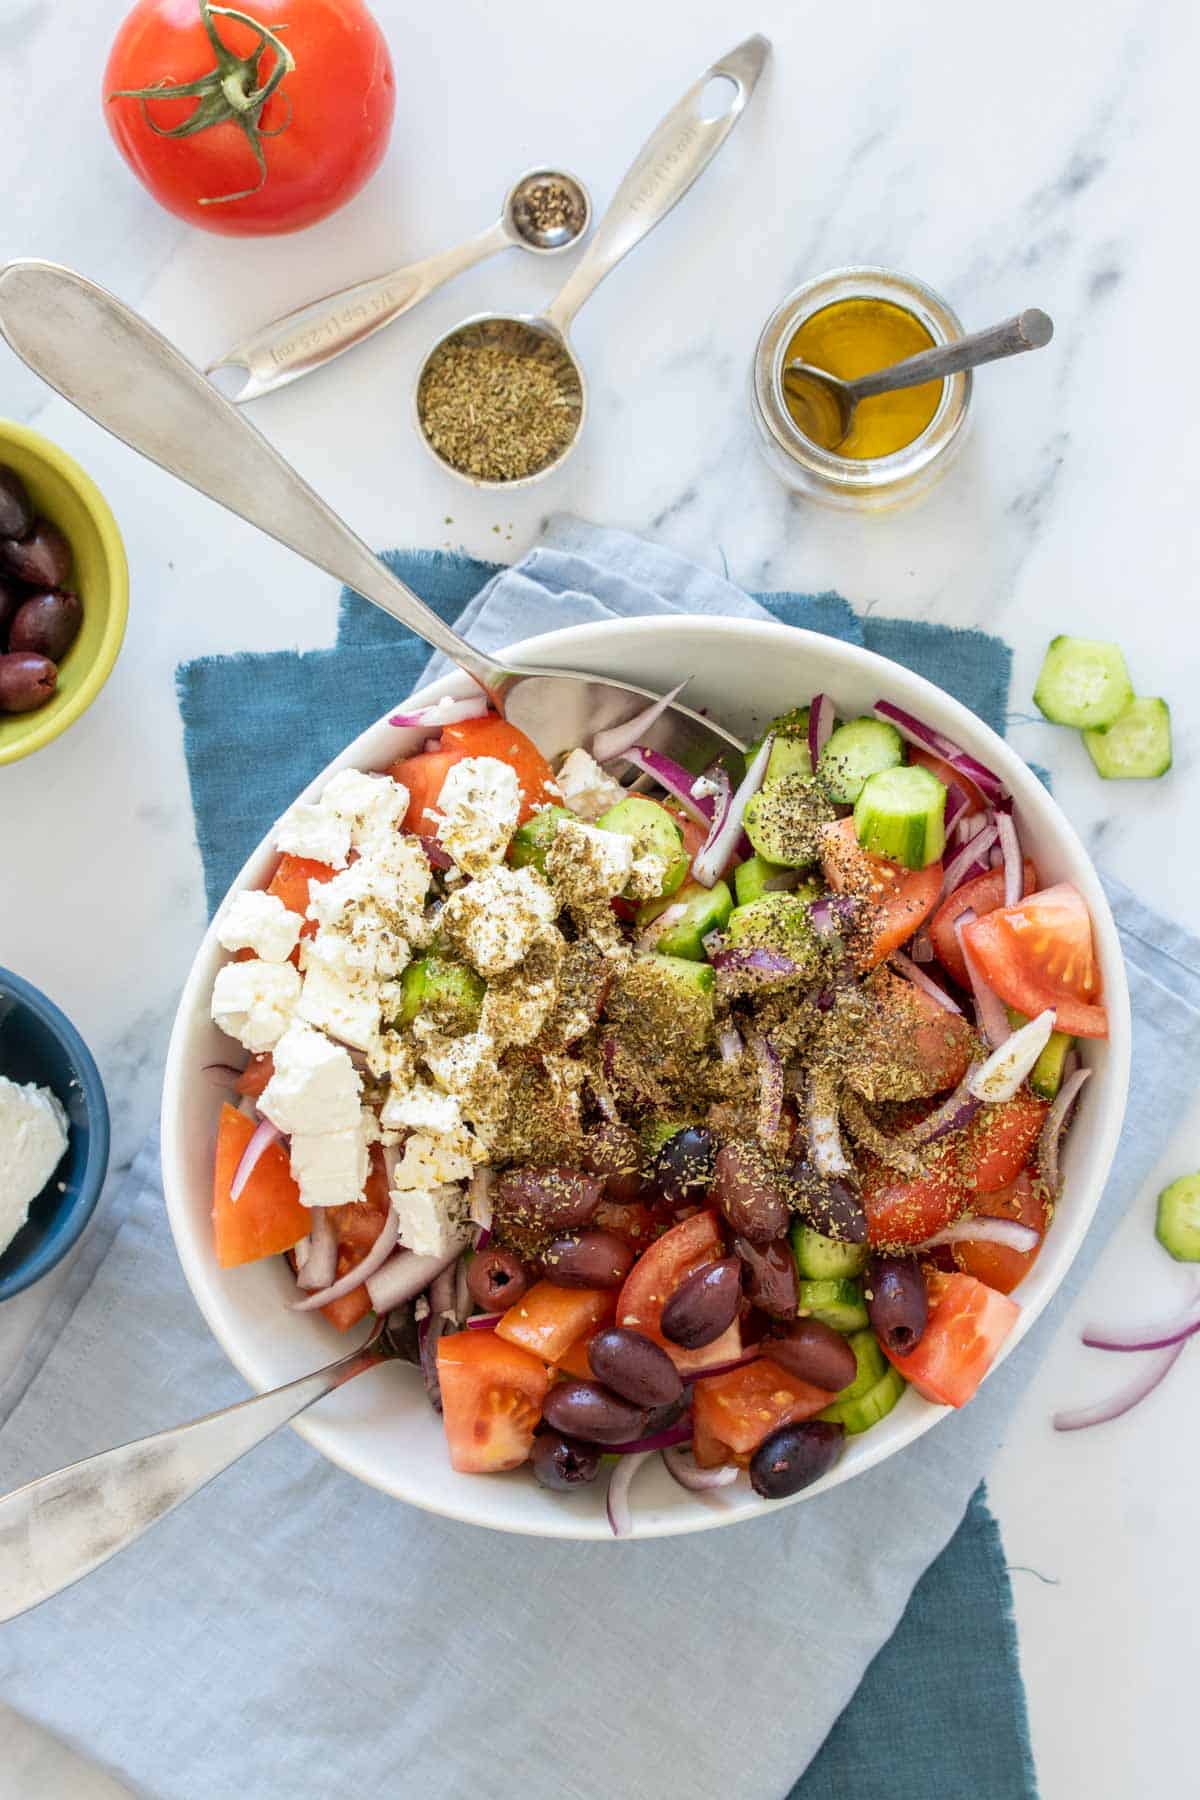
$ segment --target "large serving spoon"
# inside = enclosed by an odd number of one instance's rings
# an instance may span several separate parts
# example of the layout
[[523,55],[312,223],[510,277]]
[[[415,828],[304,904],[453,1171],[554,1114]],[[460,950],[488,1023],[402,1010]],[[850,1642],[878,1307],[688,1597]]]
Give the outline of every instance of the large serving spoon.
[[103,1451],[44,1476],[0,1498],[0,1624],[31,1609],[102,1565],[240,1458],[317,1401],[365,1371],[410,1354],[391,1331],[391,1316],[381,1319],[366,1342],[336,1362],[278,1388],[177,1427]]
[[[17,355],[58,392],[131,447],[345,583],[449,657],[481,687],[496,707],[552,760],[577,746],[590,744],[597,732],[632,720],[656,694],[632,684],[566,671],[527,670],[500,663],[462,639],[375,555],[232,404],[161,334],[111,294],[68,268],[37,260],[16,260],[0,269],[0,331]],[[639,739],[695,770],[742,743],[698,712],[674,702]]]
[[822,447],[833,450],[850,435],[856,409],[862,400],[948,376],[990,362],[1046,346],[1053,335],[1053,322],[1046,313],[1034,307],[997,325],[912,355],[894,364],[853,379],[844,379],[797,358],[784,365],[782,382],[788,394],[807,414],[802,427]]

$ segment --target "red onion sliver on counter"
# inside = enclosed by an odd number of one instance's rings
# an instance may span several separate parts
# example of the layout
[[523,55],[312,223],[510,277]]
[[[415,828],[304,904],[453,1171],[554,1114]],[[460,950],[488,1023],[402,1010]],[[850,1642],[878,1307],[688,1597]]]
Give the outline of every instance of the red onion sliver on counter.
[[944,867],[942,890],[943,898],[954,892],[969,879],[987,871],[987,853],[998,838],[998,826],[993,822],[985,825],[969,839]]
[[628,1454],[614,1467],[609,1483],[607,1499],[607,1516],[613,1535],[618,1538],[627,1536],[632,1532],[633,1521],[629,1493],[633,1480],[640,1469],[653,1452],[645,1451],[638,1454]]
[[779,1126],[783,1099],[783,1072],[780,1058],[767,1036],[757,1031],[746,1031],[746,1041],[755,1059],[759,1082],[759,1099],[757,1119],[757,1135],[764,1141],[773,1137]]
[[1060,1411],[1052,1417],[1053,1428],[1058,1431],[1071,1431],[1105,1423],[1117,1418],[1131,1410],[1149,1395],[1167,1375],[1184,1348],[1185,1339],[1159,1351],[1148,1352],[1140,1363],[1137,1375],[1130,1384],[1105,1400],[1083,1407]]
[[639,742],[676,698],[687,684],[686,680],[677,685],[670,693],[653,703],[628,721],[598,732],[593,739],[591,753],[595,761],[602,764],[622,756]]
[[1001,810],[995,815],[1005,874],[1005,906],[1013,906],[1019,903],[1024,894],[1024,874],[1022,853],[1015,822],[1010,812]]
[[230,1200],[235,1203],[239,1198],[263,1153],[282,1135],[278,1127],[264,1119],[257,1126],[247,1143],[230,1185]]
[[736,1465],[724,1465],[713,1468],[701,1469],[695,1462],[690,1445],[679,1444],[669,1447],[662,1452],[663,1461],[669,1473],[681,1487],[693,1492],[707,1492],[727,1486],[736,1481],[741,1472]]
[[317,1207],[310,1210],[309,1253],[297,1275],[298,1286],[304,1291],[318,1291],[326,1288],[336,1279],[337,1239],[326,1208]]
[[955,935],[966,966],[975,1005],[978,1024],[988,1042],[995,1048],[1003,1044],[1011,1032],[1004,1004],[983,979],[965,943],[963,936],[963,928],[977,918],[972,908],[967,908],[954,922]]
[[914,1254],[940,1246],[968,1242],[994,1243],[1026,1254],[1036,1248],[1042,1236],[1036,1229],[1013,1219],[985,1215],[960,1219],[917,1245]]
[[1077,1096],[1091,1074],[1090,1068],[1077,1068],[1066,1076],[1043,1124],[1037,1147],[1037,1165],[1039,1174],[1052,1198],[1057,1198],[1061,1188],[1060,1154],[1062,1137]]
[[[291,1310],[303,1312],[317,1309],[367,1283],[369,1279],[386,1261],[395,1245],[398,1234],[398,1221],[395,1212],[389,1208],[388,1215],[372,1247],[360,1263],[331,1285],[298,1301],[289,1302]],[[419,1292],[423,1282],[413,1292]]]
[[985,1103],[998,1104],[1012,1099],[1034,1067],[1054,1030],[1055,1012],[1049,1007],[1008,1036],[969,1078],[969,1091]]
[[946,991],[902,951],[893,952],[891,961],[900,973],[915,986],[947,1011],[961,1016],[961,1009]]
[[431,728],[485,716],[488,711],[489,703],[486,695],[482,694],[458,700],[443,700],[409,713],[400,712],[390,716],[388,720],[389,725],[400,728]]
[[692,791],[696,778],[665,754],[644,746],[630,748],[621,754],[621,758],[651,777],[670,794],[694,822],[707,828],[710,824],[716,809],[714,798],[695,798]]
[[1085,1327],[1081,1341],[1088,1346],[1116,1352],[1140,1352],[1167,1348],[1180,1343],[1200,1332],[1200,1295],[1194,1295],[1187,1310],[1172,1320],[1134,1330],[1093,1325]]
[[932,752],[972,782],[993,803],[1004,797],[1006,792],[999,777],[946,736],[904,710],[885,700],[877,700],[872,709],[875,714],[893,725],[906,740]]
[[810,703],[808,729],[808,746],[810,759],[814,772],[820,756],[833,731],[836,720],[836,711],[831,696],[822,692],[814,696]]
[[746,806],[762,784],[774,739],[774,733],[768,733],[748,768],[741,783],[724,809],[718,804],[706,842],[693,861],[692,878],[703,886],[712,887],[735,850],[741,832]]

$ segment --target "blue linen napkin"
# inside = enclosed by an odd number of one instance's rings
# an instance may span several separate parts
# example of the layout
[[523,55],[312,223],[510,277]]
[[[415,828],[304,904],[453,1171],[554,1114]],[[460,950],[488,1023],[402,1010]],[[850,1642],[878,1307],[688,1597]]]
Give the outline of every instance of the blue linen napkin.
[[[1020,1800],[1034,1791],[1002,1551],[977,1482],[1066,1298],[1062,1297],[967,1411],[885,1465],[832,1494],[722,1533],[634,1546],[549,1544],[505,1538],[426,1516],[355,1484],[285,1432],[111,1565],[0,1634],[0,1696],[154,1796],[293,1796],[359,1790],[396,1771],[405,1791],[450,1796],[521,1790],[533,1799],[788,1792],[804,1800],[919,1800],[960,1789],[959,1769],[971,1766],[973,1800]],[[0,1481],[7,1487],[72,1458],[240,1398],[243,1389],[190,1302],[162,1214],[156,1155],[150,1147],[89,1245],[74,1282],[10,1386],[0,1428]],[[345,740],[419,683],[425,649],[348,595],[335,651],[205,660],[180,672],[180,694],[199,835],[211,905],[268,822]],[[1100,1215],[1066,1287],[1072,1293],[1155,1158],[1164,1122],[1185,1102],[1200,1041],[1200,945],[1113,888],[1135,1007],[1135,1080],[1128,1125]],[[497,642],[575,618],[577,591],[621,605],[621,552],[637,555],[638,587],[671,594],[696,574],[669,554],[604,533],[602,567],[587,569],[587,528],[569,524],[490,595],[505,617]],[[1007,651],[992,638],[853,616],[838,597],[760,596],[772,615],[849,635],[934,677],[1000,726],[1007,692]],[[402,574],[447,618],[495,571],[465,560],[420,554],[396,559]],[[531,614],[508,609],[508,583],[528,581],[532,562],[547,577]],[[706,576],[711,604],[746,599]]]

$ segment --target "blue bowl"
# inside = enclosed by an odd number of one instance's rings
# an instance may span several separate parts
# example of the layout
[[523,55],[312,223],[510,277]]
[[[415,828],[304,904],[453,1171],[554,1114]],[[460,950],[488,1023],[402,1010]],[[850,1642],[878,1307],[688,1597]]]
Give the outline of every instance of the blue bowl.
[[70,1125],[68,1149],[43,1191],[33,1203],[26,1223],[0,1257],[0,1302],[17,1295],[53,1269],[79,1239],[96,1206],[107,1170],[110,1135],[108,1105],[96,1064],[78,1032],[57,1006],[25,980],[0,966],[0,1073],[15,1081],[48,1086],[65,1108]]

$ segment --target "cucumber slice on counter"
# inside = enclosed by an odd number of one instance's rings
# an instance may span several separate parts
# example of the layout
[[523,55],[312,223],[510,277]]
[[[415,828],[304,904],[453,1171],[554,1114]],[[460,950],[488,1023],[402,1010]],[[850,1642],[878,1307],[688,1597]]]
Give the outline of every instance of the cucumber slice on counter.
[[760,789],[749,801],[744,818],[744,829],[755,852],[773,865],[796,869],[810,866],[820,859],[823,829],[836,818],[836,810],[823,789],[810,775],[791,773]]
[[841,804],[853,804],[857,799],[867,778],[881,771],[901,765],[904,759],[903,739],[892,725],[872,717],[860,717],[834,729],[818,761],[817,775],[830,797]]
[[515,831],[509,847],[508,860],[513,867],[532,865],[541,873],[545,874],[545,859],[561,821],[574,819],[575,815],[562,806],[548,806],[537,811]]
[[[1041,1098],[1053,1101],[1061,1084],[1066,1057],[1076,1040],[1066,1033],[1055,1031],[1051,1035],[1028,1077],[1029,1087]],[[1010,1026],[1015,1030],[1030,1022],[1027,1016],[1010,1006],[1006,1010]]]
[[1034,692],[1035,703],[1050,722],[1086,730],[1111,725],[1135,697],[1122,650],[1112,643],[1060,635],[1050,641]]
[[891,767],[867,778],[855,803],[854,817],[858,841],[869,853],[882,856],[913,870],[923,868],[941,858],[945,844],[944,818],[947,789],[932,773],[918,765]]
[[881,1421],[895,1406],[901,1397],[907,1384],[895,1366],[888,1366],[884,1373],[865,1394],[852,1398],[847,1394],[841,1396],[816,1416],[822,1420],[840,1423],[849,1436],[862,1433]]
[[1156,1225],[1156,1235],[1163,1248],[1176,1260],[1186,1262],[1200,1262],[1200,1173],[1180,1178],[1163,1190],[1158,1199]]
[[723,929],[733,911],[733,898],[725,881],[717,881],[710,890],[695,883],[687,883],[671,896],[643,904],[635,917],[639,930],[649,925],[669,907],[681,904],[685,909],[682,917],[663,931],[656,941],[655,948],[661,954],[701,962],[705,959],[703,940],[711,931]]
[[1106,779],[1151,779],[1161,777],[1170,769],[1172,761],[1172,738],[1169,706],[1162,698],[1133,698],[1114,722],[1105,728],[1083,731],[1083,741],[1099,774]]
[[801,1220],[795,1220],[790,1228],[792,1249],[799,1277],[820,1282],[855,1277],[865,1269],[869,1253],[867,1244],[845,1242],[826,1236]]
[[822,1280],[802,1279],[799,1283],[799,1316],[810,1316],[845,1334],[857,1332],[867,1327],[869,1320],[860,1282],[853,1280]]
[[635,857],[651,854],[663,859],[668,865],[661,892],[663,896],[672,896],[686,878],[689,861],[679,827],[661,805],[642,796],[630,795],[618,802],[597,820],[598,827],[633,839]]
[[408,964],[401,978],[401,1004],[396,1023],[409,1026],[420,1015],[429,1016],[437,1025],[463,1030],[473,1029],[478,1023],[486,984],[469,966],[433,956],[427,956]]

